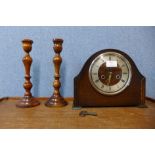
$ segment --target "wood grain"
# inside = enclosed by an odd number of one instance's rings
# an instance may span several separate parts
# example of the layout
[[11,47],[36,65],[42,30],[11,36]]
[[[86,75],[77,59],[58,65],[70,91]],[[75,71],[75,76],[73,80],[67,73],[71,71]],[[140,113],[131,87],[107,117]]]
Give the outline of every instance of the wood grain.
[[31,90],[32,86],[33,86],[30,80],[31,78],[30,73],[31,65],[33,61],[33,60],[30,55],[29,53],[31,52],[32,48],[33,41],[29,39],[24,39],[22,42],[23,50],[25,51],[25,55],[22,60],[25,68],[25,81],[23,86],[25,90],[24,96],[16,105],[17,107],[24,108],[28,108],[36,106],[40,104],[39,102],[32,97]]
[[[96,52],[91,56],[90,56],[82,68],[80,72],[74,79],[74,98],[75,98],[74,102],[74,106],[77,107],[97,107],[95,106],[101,107],[105,106],[109,107],[109,106],[113,107],[126,106],[141,106],[145,107],[145,78],[139,71],[132,59],[125,53],[121,51],[114,49],[107,49]],[[110,95],[103,95],[102,92],[100,93],[92,87],[91,81],[89,76],[90,68],[90,67],[95,59],[96,58],[102,54],[106,53],[108,52],[114,52],[121,55],[126,58],[129,62],[131,66],[132,76],[129,86],[120,93],[114,95],[108,96]]]
[[63,39],[57,38],[55,39],[53,39],[54,46],[53,47],[55,54],[54,58],[53,59],[55,73],[54,74],[54,80],[53,84],[54,90],[53,95],[49,98],[45,104],[46,106],[51,107],[59,107],[66,106],[67,104],[67,102],[65,102],[64,98],[61,96],[60,91],[61,84],[60,79],[60,67],[62,62],[62,58],[61,58],[60,54],[62,50]]
[[114,107],[98,108],[82,108],[82,110],[88,110],[86,111],[92,112],[96,112],[99,116],[92,116],[80,117],[79,114],[80,110],[72,110],[72,101],[70,97],[67,101],[71,103],[64,107],[54,108],[49,108],[44,105],[46,99],[40,99],[41,105],[36,107],[30,108],[18,108],[14,105],[19,101],[15,99],[13,100],[10,99],[0,102],[0,128],[12,128],[10,129],[26,128],[33,129],[31,128],[40,129],[44,129],[53,128],[57,129],[84,128],[100,128],[98,129],[107,128],[116,128],[114,129],[121,128],[155,128],[155,103],[154,103],[146,99],[146,104],[149,108],[126,107],[118,107],[112,108]]

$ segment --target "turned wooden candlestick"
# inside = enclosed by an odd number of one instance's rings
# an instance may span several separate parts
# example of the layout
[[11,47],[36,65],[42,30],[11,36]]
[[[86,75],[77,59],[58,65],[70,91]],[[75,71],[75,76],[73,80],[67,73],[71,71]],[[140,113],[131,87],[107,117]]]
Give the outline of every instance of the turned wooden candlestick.
[[17,107],[24,108],[32,107],[36,106],[40,104],[36,99],[34,99],[31,93],[31,89],[33,85],[32,84],[30,80],[31,76],[30,75],[30,70],[32,62],[33,61],[29,54],[30,53],[32,49],[32,45],[33,41],[28,39],[26,39],[22,41],[23,50],[26,52],[25,56],[23,57],[23,61],[22,59],[25,69],[25,82],[23,86],[25,88],[25,92],[24,96],[21,101],[17,104],[16,105]]
[[51,107],[61,107],[67,105],[67,103],[61,95],[59,90],[61,86],[60,79],[59,81],[60,77],[60,73],[59,75],[60,68],[61,62],[62,64],[62,59],[60,55],[60,54],[62,50],[62,46],[63,40],[61,39],[53,39],[54,47],[53,47],[55,54],[54,58],[53,59],[54,67],[55,71],[54,78],[55,78],[53,84],[54,90],[53,94],[45,104],[46,106]]

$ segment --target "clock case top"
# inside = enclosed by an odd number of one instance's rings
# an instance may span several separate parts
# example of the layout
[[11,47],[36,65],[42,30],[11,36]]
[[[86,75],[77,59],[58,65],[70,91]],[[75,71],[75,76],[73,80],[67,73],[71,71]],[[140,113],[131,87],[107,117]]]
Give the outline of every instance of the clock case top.
[[[119,50],[113,49],[106,49],[97,52],[90,57],[86,62],[83,67],[81,71],[74,79],[74,98],[73,107],[95,107],[122,106],[134,106],[145,107],[145,78],[139,71],[132,59],[125,53]],[[124,90],[121,93],[110,96],[108,95],[104,95],[96,91],[91,84],[89,80],[89,68],[93,60],[99,55],[108,52],[114,52],[118,53],[122,55],[128,60],[131,65],[131,69],[132,75],[130,83],[130,85]]]

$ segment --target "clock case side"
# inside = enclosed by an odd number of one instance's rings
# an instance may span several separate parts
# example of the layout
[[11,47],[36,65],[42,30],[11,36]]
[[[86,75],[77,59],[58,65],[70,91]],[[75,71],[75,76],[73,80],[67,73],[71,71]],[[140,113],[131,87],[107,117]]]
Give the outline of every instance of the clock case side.
[[[132,59],[125,53],[119,50],[113,49],[106,49],[97,52],[90,57],[88,59],[84,65],[80,72],[74,79],[74,98],[73,107],[93,107],[122,106],[133,106],[146,107],[145,104],[145,78],[139,71]],[[131,65],[132,75],[131,79],[130,84],[124,91],[118,94],[111,96],[101,94],[94,89],[90,83],[89,78],[89,68],[92,61],[99,55],[108,52],[116,52],[126,57],[126,58],[130,63]]]

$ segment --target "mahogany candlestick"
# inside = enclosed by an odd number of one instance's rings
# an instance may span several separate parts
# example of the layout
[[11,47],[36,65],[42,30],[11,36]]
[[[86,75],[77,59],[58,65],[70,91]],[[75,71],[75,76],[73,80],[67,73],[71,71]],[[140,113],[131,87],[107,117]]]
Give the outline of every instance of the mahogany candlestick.
[[62,62],[62,58],[61,58],[60,54],[62,50],[62,45],[63,41],[64,40],[60,39],[56,38],[58,39],[53,39],[54,47],[53,47],[55,54],[54,58],[53,59],[54,67],[55,71],[54,78],[55,78],[53,84],[54,90],[53,94],[45,104],[46,106],[51,107],[61,107],[67,105],[67,103],[61,95],[59,90],[61,86],[61,83],[59,79],[60,79],[60,66]]
[[24,108],[32,107],[36,106],[40,104],[36,99],[34,99],[31,93],[31,89],[33,85],[32,84],[30,80],[31,76],[30,75],[30,70],[32,62],[33,61],[29,53],[31,52],[32,48],[33,41],[28,39],[24,39],[22,42],[22,45],[23,49],[26,53],[22,60],[25,68],[25,82],[23,86],[25,88],[25,92],[24,96],[20,102],[16,104],[17,107]]

